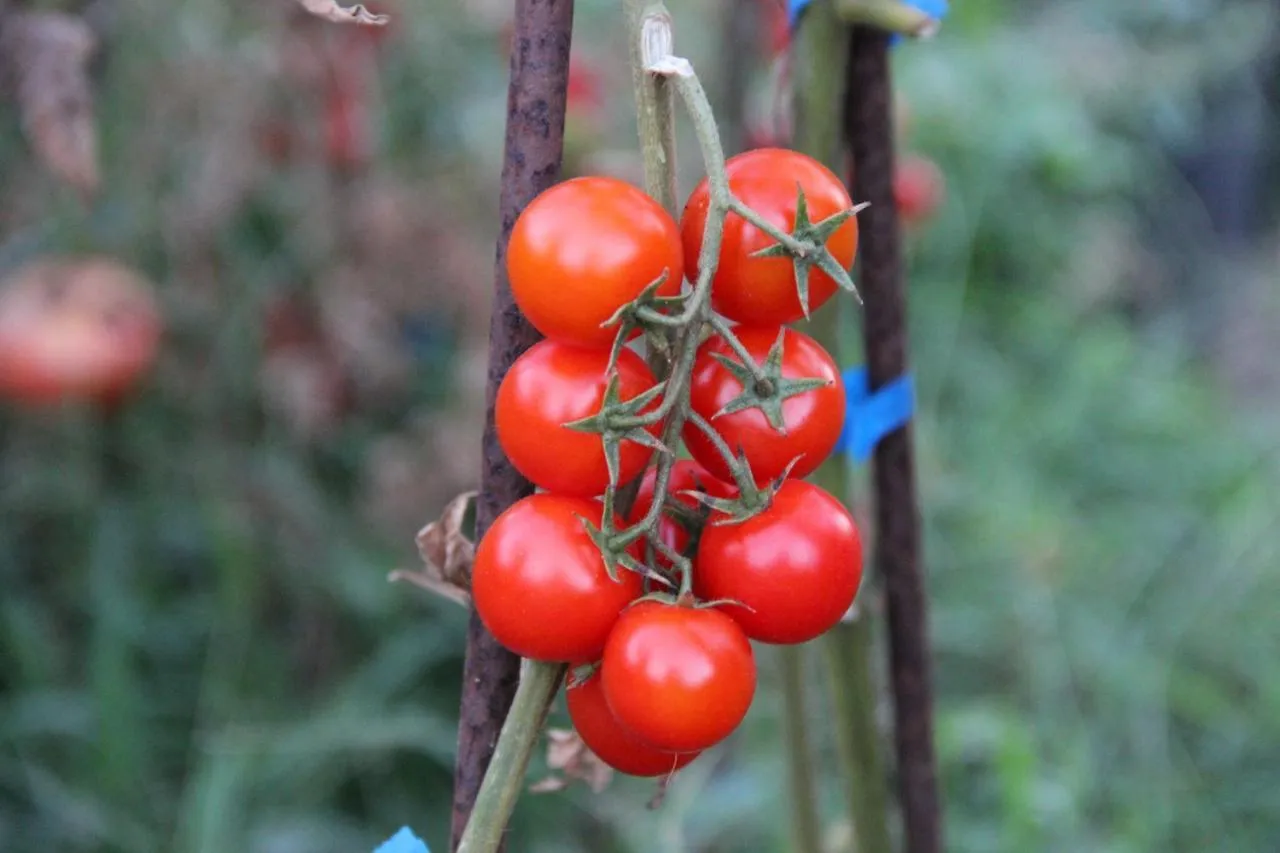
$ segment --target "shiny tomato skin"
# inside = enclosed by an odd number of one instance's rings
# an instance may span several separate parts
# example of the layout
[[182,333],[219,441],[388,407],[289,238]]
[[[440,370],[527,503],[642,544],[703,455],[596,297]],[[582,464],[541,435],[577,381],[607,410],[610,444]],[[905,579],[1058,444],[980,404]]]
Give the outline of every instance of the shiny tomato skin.
[[[713,477],[695,460],[677,460],[672,466],[668,481],[668,494],[691,510],[699,510],[702,504],[694,498],[679,493],[686,491],[702,491],[713,497],[730,498],[738,494],[737,488]],[[629,517],[631,523],[637,523],[647,514],[652,505],[656,480],[656,468],[652,467],[645,472]],[[659,523],[659,532],[664,542],[678,552],[682,554],[689,544],[690,534],[676,519],[664,513]],[[658,560],[661,565],[668,566],[671,562],[659,554]]]
[[[569,429],[564,424],[597,414],[603,402],[607,381],[608,351],[583,348],[545,339],[520,356],[500,384],[494,410],[499,441],[509,459],[526,478],[547,491],[590,498],[603,494],[610,481],[600,434]],[[657,382],[643,359],[630,349],[623,349],[617,362],[620,396],[626,401],[653,387]],[[625,483],[641,473],[653,450],[627,439],[620,446],[620,482]]]
[[698,752],[678,753],[660,750],[646,743],[622,727],[608,708],[604,695],[602,679],[598,673],[583,682],[566,687],[567,708],[574,728],[588,748],[613,769],[632,776],[645,777],[666,776],[687,765],[698,756]]
[[863,572],[863,552],[859,532],[852,516],[833,496],[811,483],[790,479],[780,487],[767,510],[743,522],[729,525],[709,524],[702,533],[695,565],[694,588],[696,595],[707,600],[731,599],[745,606],[726,603],[720,608],[738,623],[749,638],[767,643],[792,644],[805,642],[823,634],[840,620],[857,595]]
[[[786,329],[783,347],[783,377],[796,379],[808,377],[826,379],[832,384],[787,398],[781,403],[786,434],[775,431],[759,408],[752,408],[714,418],[725,405],[741,393],[743,385],[712,355],[719,354],[740,361],[720,335],[704,341],[696,357],[690,392],[692,409],[710,421],[731,449],[745,451],[757,484],[764,484],[779,477],[793,458],[802,457],[789,474],[793,477],[804,477],[816,469],[831,453],[843,429],[846,410],[846,397],[840,371],[828,353],[812,338],[792,329]],[[709,438],[693,424],[685,424],[684,437],[689,453],[715,477],[728,481],[733,476]],[[762,363],[779,335],[780,327],[737,327],[733,331],[758,363]]]
[[[712,303],[715,310],[732,320],[752,325],[785,324],[805,317],[798,295],[793,263],[789,257],[752,258],[751,254],[775,244],[774,239],[732,212],[726,218],[719,264],[712,283]],[[730,158],[727,165],[730,186],[736,197],[773,224],[790,233],[794,230],[798,185],[804,189],[811,223],[816,223],[853,206],[842,180],[819,162],[798,152],[776,148],[758,148]],[[710,205],[709,185],[705,179],[692,193],[683,212],[681,227],[685,256],[685,270],[691,281],[696,280],[699,256]],[[851,217],[835,231],[825,245],[846,270],[852,267],[858,244],[857,217]],[[832,278],[814,266],[809,273],[809,309],[814,312],[833,295],[838,286]]]
[[680,606],[645,600],[625,609],[610,635],[600,667],[607,704],[620,724],[639,738],[657,748],[681,753],[706,749],[735,731],[750,707],[756,687],[756,670],[750,641],[731,618],[716,609]]
[[631,184],[609,177],[579,177],[556,185],[536,197],[517,219],[508,245],[507,266],[512,292],[519,307],[533,325],[547,337],[582,346],[602,348],[610,346],[618,329],[600,327],[624,304],[633,300],[666,270],[667,278],[658,291],[663,295],[678,294],[683,282],[684,262],[678,226],[658,202]]
[[583,663],[598,661],[610,632],[623,608],[643,593],[640,575],[620,568],[617,582],[609,578],[599,551],[589,537],[578,516],[599,525],[603,507],[598,501],[553,494],[536,494],[519,501],[496,518],[477,548],[472,574],[472,592],[475,608],[490,633],[503,645],[519,655],[540,661]]

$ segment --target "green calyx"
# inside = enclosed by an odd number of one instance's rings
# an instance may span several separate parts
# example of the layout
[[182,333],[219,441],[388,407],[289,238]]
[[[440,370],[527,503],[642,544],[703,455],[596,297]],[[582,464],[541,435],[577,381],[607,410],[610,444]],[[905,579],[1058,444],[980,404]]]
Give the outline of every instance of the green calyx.
[[688,294],[678,294],[670,296],[660,296],[657,291],[668,281],[670,271],[665,269],[660,276],[644,288],[634,300],[623,305],[608,319],[601,324],[601,328],[619,327],[610,354],[609,367],[613,367],[634,330],[641,329],[648,334],[654,334],[665,343],[668,331],[684,325],[682,319],[667,312],[682,306],[688,298]]
[[759,365],[736,361],[724,354],[714,352],[713,357],[741,383],[743,389],[741,394],[728,402],[712,419],[754,408],[761,409],[772,429],[781,434],[787,434],[782,405],[786,399],[831,385],[831,381],[817,378],[785,378],[782,373],[782,364],[786,331],[784,327],[770,349],[763,363]]
[[846,221],[868,206],[864,203],[832,215],[816,223],[810,221],[807,201],[803,188],[797,185],[797,203],[792,240],[786,243],[782,241],[753,253],[751,257],[791,257],[793,264],[799,301],[806,318],[810,316],[810,270],[815,266],[825,273],[842,289],[852,293],[862,302],[850,274],[826,247],[827,242]]
[[568,429],[601,435],[611,485],[617,488],[620,474],[620,450],[622,441],[631,441],[664,454],[672,452],[648,430],[649,420],[642,413],[659,399],[665,387],[666,382],[660,382],[637,396],[627,400],[621,398],[618,373],[614,370],[609,374],[601,407],[598,413],[583,419],[563,424]]

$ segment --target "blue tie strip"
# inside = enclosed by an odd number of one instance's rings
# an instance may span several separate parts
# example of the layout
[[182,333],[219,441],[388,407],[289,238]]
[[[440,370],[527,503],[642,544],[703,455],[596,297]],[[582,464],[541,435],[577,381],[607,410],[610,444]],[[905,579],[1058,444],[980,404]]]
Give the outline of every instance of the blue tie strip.
[[376,849],[373,853],[430,853],[426,843],[420,839],[407,827],[403,827],[393,836]]
[[907,424],[914,414],[914,388],[911,376],[906,375],[884,385],[873,393],[869,391],[868,378],[866,368],[859,366],[847,370],[843,375],[847,400],[847,411],[844,428],[835,448],[836,453],[844,452],[860,462],[869,459],[875,447],[884,437]]
[[[946,14],[949,8],[949,0],[906,0],[907,4],[916,8],[933,18],[941,20]],[[809,4],[812,0],[788,0],[788,10],[790,26],[794,29],[801,13]],[[895,44],[901,40],[901,36],[895,34],[891,41]]]

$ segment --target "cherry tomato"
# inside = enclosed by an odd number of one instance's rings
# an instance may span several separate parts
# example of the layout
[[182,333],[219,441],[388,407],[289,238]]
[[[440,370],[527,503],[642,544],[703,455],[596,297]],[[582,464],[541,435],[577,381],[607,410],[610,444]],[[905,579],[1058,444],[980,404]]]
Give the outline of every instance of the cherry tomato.
[[[805,316],[798,294],[791,257],[750,257],[754,253],[776,244],[771,237],[732,212],[726,219],[719,263],[712,285],[712,306],[727,318],[747,324],[762,325],[790,323]],[[789,232],[794,231],[799,187],[804,190],[810,222],[816,223],[853,206],[842,181],[821,163],[798,152],[775,148],[760,148],[733,157],[726,163],[730,186],[735,196],[772,224]],[[704,179],[688,198],[681,224],[686,273],[694,281],[710,203],[709,185]],[[852,267],[858,243],[857,218],[851,217],[832,234],[825,246],[846,270]],[[813,312],[831,297],[837,287],[835,280],[814,266],[809,273],[809,308]]]
[[[744,390],[741,382],[713,356],[719,354],[740,362],[724,339],[716,335],[703,343],[696,357],[690,392],[692,409],[710,422],[732,450],[745,452],[757,483],[763,484],[778,478],[794,458],[800,457],[790,476],[802,477],[812,472],[829,456],[842,431],[846,409],[845,394],[840,372],[832,359],[813,338],[788,328],[783,341],[782,377],[789,379],[818,378],[831,382],[826,387],[810,390],[784,399],[781,406],[785,433],[780,433],[771,426],[761,408],[751,408],[716,418],[717,413]],[[683,437],[691,455],[715,477],[727,480],[733,475],[708,437],[693,424],[686,424]],[[758,364],[763,363],[781,328],[775,327],[736,327],[734,332]]]
[[682,752],[703,750],[728,736],[742,721],[752,701],[756,684],[756,670],[750,642],[732,618],[718,611],[644,600],[624,610],[608,640],[600,667],[607,704],[620,724],[644,741],[660,749]]
[[899,162],[895,171],[893,183],[894,198],[903,221],[909,225],[919,224],[933,216],[945,197],[945,182],[942,172],[932,160],[918,155],[908,155]]
[[161,320],[150,285],[128,268],[110,259],[94,258],[82,260],[39,260],[17,271],[0,290],[0,395],[30,405],[52,404],[67,400],[88,400],[108,404],[117,401],[153,363],[159,347]]
[[[668,481],[668,495],[691,510],[696,511],[703,507],[695,498],[680,494],[685,491],[701,491],[715,497],[730,498],[739,494],[736,487],[712,477],[700,464],[692,460],[677,460],[672,466]],[[632,524],[639,522],[648,512],[652,506],[656,481],[656,468],[649,468],[644,475],[629,517]],[[689,531],[671,515],[664,513],[659,523],[659,530],[662,540],[675,551],[682,553],[688,547],[690,538]],[[670,561],[658,554],[659,565],[670,566]]]
[[635,776],[650,777],[669,775],[689,763],[698,756],[698,752],[677,753],[657,749],[638,738],[622,727],[609,709],[605,700],[601,677],[597,673],[584,682],[569,685],[566,691],[568,711],[574,728],[587,746],[603,761],[617,771]]
[[[564,424],[594,415],[601,410],[607,383],[606,369],[609,355],[606,350],[586,349],[546,339],[533,346],[518,359],[500,384],[495,410],[498,439],[510,460],[525,477],[547,491],[587,497],[601,495],[610,484],[601,435],[567,428]],[[641,357],[624,348],[616,364],[621,399],[630,399],[653,387],[657,381]],[[627,482],[641,473],[653,451],[649,448],[626,439],[620,446],[620,482]]]
[[557,184],[534,199],[517,219],[508,247],[507,266],[514,299],[529,320],[544,336],[583,346],[608,348],[617,334],[617,328],[600,328],[621,306],[633,300],[665,272],[668,277],[658,291],[663,295],[675,295],[682,286],[684,266],[678,227],[659,203],[631,184],[608,177],[581,177]]
[[640,575],[620,568],[617,581],[610,579],[599,551],[590,538],[579,516],[599,525],[603,506],[597,501],[560,495],[536,494],[514,504],[496,519],[477,547],[472,574],[472,592],[476,610],[492,635],[507,648],[525,657],[543,661],[586,663],[599,660],[609,633],[623,608],[643,593]]
[[863,570],[862,544],[853,517],[833,496],[811,483],[789,479],[779,488],[767,509],[741,523],[705,526],[699,545],[694,576],[695,594],[706,600],[730,599],[746,606],[726,604],[721,608],[740,625],[749,638],[770,643],[796,644],[815,638],[834,626],[848,609],[858,592]]

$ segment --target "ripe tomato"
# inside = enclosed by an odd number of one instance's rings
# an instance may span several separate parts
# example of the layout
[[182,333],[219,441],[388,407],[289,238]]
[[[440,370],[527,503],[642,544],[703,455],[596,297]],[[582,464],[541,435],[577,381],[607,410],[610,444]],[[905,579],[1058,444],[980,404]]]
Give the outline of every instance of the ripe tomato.
[[582,177],[563,182],[543,192],[529,204],[516,221],[508,247],[507,266],[514,299],[531,323],[545,336],[582,346],[609,347],[618,329],[600,327],[624,304],[633,300],[665,271],[668,276],[658,292],[674,296],[682,286],[684,266],[678,227],[661,205],[635,186],[610,177]]
[[503,645],[522,656],[543,661],[582,663],[598,661],[610,632],[623,607],[643,593],[640,575],[620,568],[616,582],[609,578],[600,552],[589,537],[579,516],[599,525],[603,507],[597,500],[538,493],[514,504],[494,521],[477,548],[472,573],[472,593],[476,610],[490,632]]
[[[673,463],[668,482],[668,494],[682,504],[692,510],[698,510],[702,507],[695,498],[679,494],[683,491],[702,491],[714,497],[729,498],[736,496],[738,492],[736,487],[712,477],[700,464],[692,460],[679,460]],[[644,475],[629,517],[632,524],[639,522],[648,512],[652,506],[656,481],[656,468],[649,468]],[[675,551],[683,553],[690,541],[689,531],[670,515],[664,514],[659,523],[659,530],[662,540]],[[669,565],[670,561],[658,554],[658,560],[661,565]]]
[[597,673],[584,682],[569,685],[566,690],[568,711],[574,728],[587,746],[604,762],[620,772],[635,776],[648,777],[669,775],[689,763],[698,756],[698,752],[678,753],[660,750],[646,743],[623,728],[609,709],[605,700],[601,677]]
[[151,286],[128,268],[110,259],[94,258],[82,260],[39,260],[17,271],[0,290],[0,394],[29,405],[52,404],[67,400],[89,400],[109,404],[119,399],[154,361],[159,347],[161,320]]
[[931,159],[917,155],[908,155],[899,162],[896,168],[893,181],[894,198],[903,221],[909,225],[919,224],[931,217],[942,203],[945,193],[945,182],[941,171]]
[[746,607],[724,604],[722,610],[737,622],[750,638],[769,643],[800,643],[816,638],[837,623],[852,603],[861,583],[863,560],[861,540],[852,516],[833,496],[811,483],[790,479],[781,486],[767,509],[739,524],[707,525],[700,540],[694,576],[695,594],[706,600],[733,599]]
[[[533,346],[516,361],[500,385],[494,410],[499,441],[510,460],[525,477],[547,491],[592,498],[603,493],[610,483],[600,434],[572,430],[563,425],[600,412],[607,384],[606,370],[609,355],[606,350],[586,349],[546,339]],[[620,395],[625,401],[653,387],[657,382],[642,358],[631,350],[623,349],[617,362]],[[640,474],[652,453],[651,449],[627,439],[620,446],[620,482],[626,482]]]
[[720,611],[645,601],[626,608],[609,636],[601,665],[604,692],[609,707],[620,724],[646,742],[660,749],[682,752],[705,749],[728,736],[742,721],[751,703],[757,683],[752,648],[746,636],[731,618]]
[[[792,259],[786,256],[754,258],[750,255],[775,244],[772,238],[732,212],[726,219],[719,262],[712,286],[712,307],[734,321],[756,325],[791,323],[805,316],[798,295]],[[821,163],[796,151],[763,147],[733,157],[726,163],[730,186],[735,196],[771,223],[791,233],[795,227],[798,185],[805,193],[810,221],[816,223],[852,207],[852,202],[841,180]],[[704,179],[693,192],[685,207],[681,224],[686,271],[691,281],[696,278],[710,200],[708,181]],[[825,246],[846,270],[852,266],[858,243],[858,224],[853,216],[832,233]],[[812,312],[828,300],[838,287],[832,278],[814,266],[809,271],[809,307]]]
[[[690,392],[692,409],[710,421],[731,449],[745,452],[757,483],[763,484],[779,477],[793,458],[800,457],[790,476],[802,477],[812,472],[829,456],[842,431],[846,409],[845,393],[839,369],[826,351],[813,338],[788,328],[783,341],[782,377],[789,379],[816,378],[827,380],[832,384],[787,398],[781,404],[785,433],[775,431],[760,408],[752,408],[714,418],[717,413],[744,390],[742,383],[713,356],[717,353],[739,361],[723,338],[714,336],[703,343],[696,357]],[[685,443],[693,457],[713,475],[725,480],[732,479],[729,469],[707,436],[691,423],[684,428]],[[736,327],[734,332],[758,364],[763,362],[779,335],[779,326],[767,327]]]

